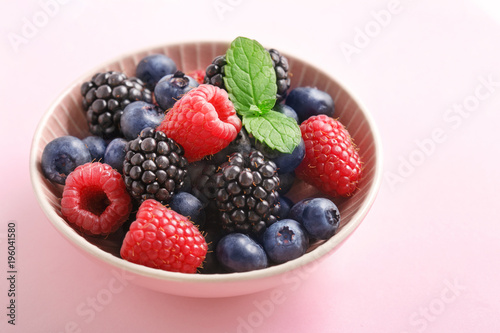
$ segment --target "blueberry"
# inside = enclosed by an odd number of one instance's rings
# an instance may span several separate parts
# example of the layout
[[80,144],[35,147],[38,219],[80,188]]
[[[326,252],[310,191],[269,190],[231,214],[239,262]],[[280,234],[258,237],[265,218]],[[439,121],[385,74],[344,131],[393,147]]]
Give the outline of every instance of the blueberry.
[[157,84],[154,90],[155,97],[158,104],[163,110],[167,110],[173,107],[176,101],[180,99],[181,97],[192,89],[197,87],[199,85],[197,81],[191,77],[187,76],[181,71],[177,71],[175,74],[171,74],[163,77]]
[[103,159],[107,144],[105,140],[101,137],[97,136],[88,136],[82,140],[85,145],[88,149],[90,153],[91,157],[93,161],[99,161]]
[[175,62],[167,56],[160,54],[154,54],[144,57],[138,64],[136,70],[136,76],[144,82],[149,90],[153,90],[158,81],[163,77],[167,75],[175,73],[177,69]]
[[223,237],[219,242],[216,249],[217,258],[220,264],[226,269],[231,272],[242,272],[256,270],[266,268],[268,265],[268,259],[264,250],[261,246],[248,236],[240,233],[232,233]]
[[294,109],[289,106],[285,104],[276,104],[272,109],[283,114],[287,116],[288,117],[292,118],[297,121],[298,124],[299,120],[299,119],[297,114]]
[[276,157],[272,160],[276,165],[278,169],[278,173],[281,174],[288,173],[294,171],[297,166],[301,163],[305,156],[305,144],[302,138],[300,142],[294,150],[289,154],[285,153],[281,153]]
[[307,234],[300,224],[296,221],[291,219],[284,219],[276,222],[266,229],[263,236],[263,245],[266,252],[271,261],[280,264],[297,258],[303,255],[306,251],[309,245],[309,240]]
[[277,214],[277,216],[281,219],[286,219],[288,216],[290,212],[292,205],[293,207],[293,202],[287,197],[283,196],[279,196],[279,210]]
[[340,214],[336,205],[330,200],[326,198],[307,198],[298,202],[292,207],[288,217],[301,223],[311,237],[319,239],[327,239],[334,235],[339,226],[340,220]]
[[55,139],[48,143],[44,149],[41,160],[41,166],[45,177],[49,180],[56,183],[64,185],[67,176],[78,166],[92,161],[91,154],[83,141],[73,136],[64,136]]
[[286,194],[292,187],[294,183],[295,179],[295,174],[294,172],[290,172],[288,173],[284,173],[278,174],[279,180],[279,185],[278,192],[281,196],[282,195]]
[[160,124],[164,117],[164,112],[158,107],[152,104],[141,101],[137,101],[127,105],[124,110],[120,120],[121,129],[126,139],[131,140],[137,138],[142,130],[148,127],[155,128]]
[[290,91],[285,103],[293,109],[297,113],[300,123],[312,116],[322,114],[332,117],[334,113],[334,102],[331,96],[327,93],[316,88],[310,87],[299,87]]
[[266,157],[275,163],[279,174],[288,173],[294,171],[297,166],[301,163],[305,155],[305,144],[302,138],[300,142],[291,153],[283,153],[277,150],[273,150],[264,143],[255,140],[255,148],[263,153],[265,157]]
[[201,228],[205,223],[205,215],[204,206],[200,200],[193,195],[189,193],[185,192],[179,192],[173,196],[169,204],[171,209],[179,213],[180,214],[190,218],[193,223]]
[[109,165],[113,168],[117,170],[118,172],[122,173],[123,167],[123,162],[125,158],[125,147],[127,143],[126,139],[120,138],[116,138],[111,141],[108,145],[105,152],[103,162]]

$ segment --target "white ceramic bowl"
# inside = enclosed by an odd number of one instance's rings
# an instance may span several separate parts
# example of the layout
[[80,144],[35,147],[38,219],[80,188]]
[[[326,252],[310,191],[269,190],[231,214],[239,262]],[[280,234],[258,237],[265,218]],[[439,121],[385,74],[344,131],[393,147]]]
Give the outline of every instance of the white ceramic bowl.
[[[41,207],[53,226],[75,247],[99,263],[121,274],[125,274],[133,283],[158,291],[171,294],[196,297],[221,297],[241,295],[264,290],[281,284],[290,276],[298,271],[320,263],[321,259],[334,252],[356,229],[365,217],[374,201],[381,182],[381,153],[380,140],[374,123],[366,109],[339,82],[315,67],[291,56],[287,55],[292,76],[292,89],[299,86],[314,86],[329,93],[334,99],[336,108],[335,115],[348,129],[358,147],[363,166],[363,175],[357,191],[347,199],[333,199],[340,209],[342,221],[337,233],[330,240],[313,244],[305,255],[289,262],[261,270],[241,273],[203,275],[199,274],[186,274],[164,271],[143,266],[128,262],[119,257],[120,235],[103,238],[82,235],[70,226],[62,217],[60,211],[60,200],[63,188],[48,181],[43,177],[40,164],[41,156],[45,145],[53,139],[67,134],[82,138],[89,135],[84,112],[81,105],[80,86],[97,72],[111,70],[121,71],[134,77],[136,64],[147,54],[162,53],[167,55],[175,61],[179,69],[185,72],[205,68],[217,56],[225,53],[230,43],[216,42],[200,42],[169,45],[150,49],[125,56],[99,67],[83,76],[72,84],[64,93],[60,95],[45,114],[38,127],[33,140],[30,164],[31,179],[34,191]],[[301,198],[321,195],[316,189],[302,182],[296,182],[289,195],[294,202]]]

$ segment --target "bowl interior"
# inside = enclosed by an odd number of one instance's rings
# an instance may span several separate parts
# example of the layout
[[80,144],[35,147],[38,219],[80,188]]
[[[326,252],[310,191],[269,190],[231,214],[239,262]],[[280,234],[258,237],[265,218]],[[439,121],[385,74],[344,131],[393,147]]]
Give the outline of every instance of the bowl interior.
[[[130,76],[134,76],[137,63],[146,55],[158,53],[166,54],[175,61],[179,69],[187,73],[194,70],[203,69],[217,56],[226,53],[228,43],[200,42],[164,46],[136,53],[116,60],[94,70],[73,83],[54,103],[42,120],[33,141],[31,160],[31,174],[34,190],[42,208],[56,228],[69,240],[100,259],[121,267],[130,268],[141,274],[147,274],[162,279],[178,278],[180,274],[157,270],[132,264],[119,259],[119,249],[123,235],[118,232],[106,238],[82,235],[65,222],[60,213],[60,203],[63,187],[52,183],[45,179],[42,173],[40,162],[43,149],[48,142],[63,135],[71,135],[82,138],[89,135],[86,119],[81,103],[80,87],[83,82],[89,80],[94,73],[111,70],[121,71]],[[342,220],[339,230],[336,235],[329,240],[313,244],[309,250],[315,252],[321,248],[320,253],[324,254],[330,252],[353,232],[369,210],[380,184],[381,170],[379,139],[370,117],[348,91],[336,81],[320,70],[292,56],[286,55],[289,61],[292,89],[299,86],[312,86],[327,92],[332,96],[335,102],[335,115],[348,129],[358,148],[363,165],[363,175],[357,191],[349,198],[331,198],[340,208]],[[238,273],[218,275],[218,280],[231,279],[234,275],[252,277],[263,275],[265,270],[276,274],[314,260],[316,256],[311,257],[307,255],[293,261],[257,272]],[[315,188],[297,180],[288,196],[295,202],[302,198],[313,196],[322,196]],[[183,279],[210,279],[209,275],[184,276]]]

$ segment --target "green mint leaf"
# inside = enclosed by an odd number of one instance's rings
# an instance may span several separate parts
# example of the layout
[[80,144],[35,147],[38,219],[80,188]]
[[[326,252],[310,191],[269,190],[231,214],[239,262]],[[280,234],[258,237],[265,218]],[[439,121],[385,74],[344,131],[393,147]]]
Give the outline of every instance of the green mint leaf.
[[252,105],[254,104],[250,105],[249,110],[250,112],[251,110],[251,114],[255,114],[257,115],[261,113],[261,112],[260,108],[256,105]]
[[270,55],[263,46],[256,41],[243,37],[237,37],[231,44],[226,53],[226,64],[224,68],[224,80],[230,99],[233,103],[238,114],[242,116],[260,114],[264,114],[270,110],[271,100],[276,100],[277,85],[276,84],[276,75]]
[[243,116],[243,124],[248,132],[254,136],[256,140],[263,142],[272,149],[274,149],[284,153],[291,153],[300,142],[301,138],[301,133],[300,128],[294,119],[286,116],[283,114],[272,110],[262,115],[249,115]]
[[276,98],[272,98],[274,99],[270,99],[262,101],[260,105],[258,106],[261,111],[265,111],[263,112],[265,113],[272,109],[274,106],[276,102]]

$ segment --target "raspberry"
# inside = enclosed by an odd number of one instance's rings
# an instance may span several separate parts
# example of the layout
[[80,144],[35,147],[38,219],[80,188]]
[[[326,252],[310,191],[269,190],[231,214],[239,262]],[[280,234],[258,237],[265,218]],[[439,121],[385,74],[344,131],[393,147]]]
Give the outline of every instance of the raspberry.
[[196,80],[199,84],[203,84],[204,82],[205,74],[205,70],[201,70],[195,70],[185,74],[190,77],[191,77]]
[[361,175],[361,162],[356,148],[346,128],[337,120],[325,115],[313,116],[304,121],[300,126],[302,137],[305,143],[306,149],[305,157],[299,166],[295,170],[297,177],[313,185],[326,194],[334,196],[348,196],[352,194],[356,188]]
[[88,234],[100,234],[105,235],[115,231],[127,220],[132,208],[131,199],[126,189],[125,184],[120,174],[110,166],[106,164],[96,162],[94,163],[87,163],[76,168],[67,178],[61,202],[61,212],[68,222],[75,224],[84,232]]
[[205,259],[208,247],[204,238],[196,227],[184,216],[162,205],[154,199],[148,199],[142,203],[136,215],[136,219],[131,225],[123,241],[120,253],[123,259],[149,267],[175,272],[190,273],[195,273]]
[[211,85],[203,84],[198,87],[191,90],[179,100],[167,114],[162,122],[156,129],[162,131],[170,138],[174,140],[184,148],[185,156],[190,163],[199,160],[205,156],[214,154],[226,147],[231,141],[235,139],[242,126],[241,121],[236,114],[233,104],[229,99],[226,91]]

